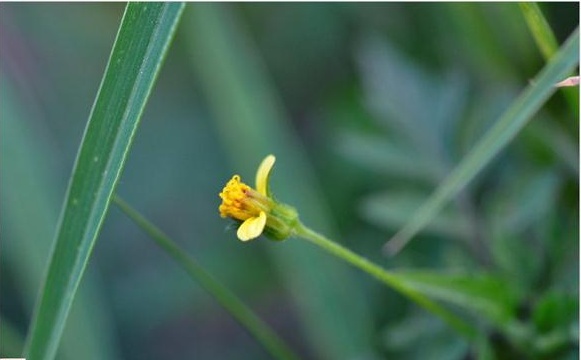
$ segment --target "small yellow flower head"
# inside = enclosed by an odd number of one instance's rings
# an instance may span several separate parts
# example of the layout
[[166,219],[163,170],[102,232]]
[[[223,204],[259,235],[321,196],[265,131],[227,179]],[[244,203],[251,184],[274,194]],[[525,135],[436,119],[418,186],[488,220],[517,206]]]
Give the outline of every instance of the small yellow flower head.
[[268,186],[269,175],[276,158],[272,155],[268,155],[259,166],[256,176],[256,190],[242,182],[239,175],[234,175],[219,195],[222,200],[219,210],[221,217],[229,217],[240,223],[237,233],[238,238],[244,242],[258,237],[263,233],[274,240],[283,240],[291,236],[294,228],[298,221],[298,215],[292,207],[277,202],[272,198]]

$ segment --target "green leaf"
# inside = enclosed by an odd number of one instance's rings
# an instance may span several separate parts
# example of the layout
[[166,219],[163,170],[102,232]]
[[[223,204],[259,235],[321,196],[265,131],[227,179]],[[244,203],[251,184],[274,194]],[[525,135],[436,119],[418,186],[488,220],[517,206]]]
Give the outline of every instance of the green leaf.
[[545,59],[549,60],[558,50],[558,43],[549,25],[537,4],[533,2],[521,2],[519,5],[535,41]]
[[579,303],[578,296],[554,290],[543,295],[543,296],[538,302],[533,313],[533,320],[537,328],[540,333],[546,333],[558,327],[566,327],[578,320]]
[[459,306],[471,312],[479,317],[483,317],[496,324],[506,324],[512,317],[516,308],[516,297],[508,285],[500,279],[491,275],[479,274],[443,274],[425,271],[398,271],[394,272],[401,282],[421,293],[433,299],[439,299]]
[[563,349],[570,349],[579,342],[579,299],[577,293],[572,291],[568,293],[552,290],[543,295],[536,305],[532,315],[533,320],[537,333],[534,343],[536,350],[548,357],[556,357],[555,353],[562,352]]
[[[406,151],[408,166],[427,167],[417,172],[430,176],[426,179],[436,182],[444,177],[450,166],[450,144],[454,142],[454,130],[462,116],[467,100],[467,84],[460,75],[451,73],[441,78],[433,76],[402,54],[387,42],[369,35],[361,41],[358,57],[368,107],[378,120],[378,124],[388,128],[387,141],[395,145],[399,153]],[[412,157],[420,162],[416,163],[408,161]],[[392,170],[396,173],[401,166]]]
[[[442,170],[433,159],[424,157],[408,144],[401,144],[395,141],[390,141],[381,136],[376,135],[352,133],[346,131],[338,136],[337,142],[337,146],[340,152],[347,158],[378,173],[411,181],[420,181],[433,186],[441,179]],[[410,158],[418,159],[411,163]]]
[[127,7],[95,102],[79,149],[62,210],[48,269],[27,340],[27,359],[52,359],[55,355],[69,311],[109,205],[110,199],[122,170],[134,134],[183,7],[182,3],[129,3]]
[[[371,195],[363,200],[361,207],[361,211],[364,218],[371,222],[388,229],[396,229],[404,225],[413,213],[413,212],[425,197],[425,193],[418,191],[413,192],[408,190],[402,191],[391,190],[378,194]],[[438,214],[425,230],[434,234],[457,240],[468,240],[471,235],[470,225],[466,219],[455,207],[449,207]]]
[[[526,21],[529,29],[544,59],[548,61],[558,52],[558,43],[554,34],[537,3],[533,2],[521,2],[519,5]],[[567,88],[562,88],[561,90],[565,96],[570,108],[578,117],[579,107],[578,100],[579,94],[577,89]],[[564,78],[560,80],[565,80]]]
[[417,211],[405,226],[385,245],[384,250],[389,254],[394,254],[401,250],[411,239],[415,235],[431,221],[447,202],[466,186],[519,132],[555,91],[554,85],[569,73],[579,63],[579,32],[577,28],[556,56],[539,74],[532,83],[510,107],[483,137]]
[[[460,338],[438,318],[428,316],[426,313],[421,313],[413,310],[410,315],[407,316],[399,322],[388,326],[382,330],[382,342],[386,348],[392,351],[408,354],[407,359],[431,359],[435,358],[442,359],[462,359],[469,350],[469,343]],[[416,346],[421,343],[423,346]]]

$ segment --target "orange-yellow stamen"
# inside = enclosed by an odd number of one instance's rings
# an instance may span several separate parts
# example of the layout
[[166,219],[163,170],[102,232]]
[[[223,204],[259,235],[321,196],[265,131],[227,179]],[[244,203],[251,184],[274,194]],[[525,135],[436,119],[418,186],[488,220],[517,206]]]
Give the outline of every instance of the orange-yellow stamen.
[[250,218],[259,216],[260,212],[265,210],[265,204],[261,204],[267,199],[262,199],[262,196],[249,186],[242,182],[239,175],[234,175],[230,181],[226,185],[223,190],[219,195],[222,200],[222,203],[219,207],[219,212],[222,217],[230,217],[240,221],[244,221]]

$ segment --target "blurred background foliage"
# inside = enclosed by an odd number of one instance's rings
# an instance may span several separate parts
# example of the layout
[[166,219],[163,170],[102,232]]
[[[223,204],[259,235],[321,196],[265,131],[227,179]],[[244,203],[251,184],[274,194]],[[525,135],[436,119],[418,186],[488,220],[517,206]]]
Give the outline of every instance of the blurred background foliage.
[[[516,3],[499,3],[237,4],[189,4],[149,102],[117,192],[183,246],[279,332],[304,358],[413,359],[519,358],[578,359],[579,225],[579,109],[558,92],[513,142],[406,248],[394,258],[383,257],[380,249],[545,64]],[[19,356],[40,284],[73,161],[121,19],[124,4],[1,4],[0,9],[0,197],[2,356]],[[112,207],[99,238],[65,332],[59,358],[110,359],[197,358],[265,359],[266,353],[244,330],[118,210]],[[477,317],[483,341],[470,345],[439,320],[382,285],[304,243],[238,242],[229,224],[217,215],[218,192],[234,172],[252,182],[255,168],[267,152],[279,157],[271,182],[279,199],[298,207],[304,222],[329,234],[353,250],[390,269],[430,269],[486,276],[487,296],[500,298],[513,321],[490,322]],[[578,26],[579,3],[548,3],[541,6],[560,43]]]

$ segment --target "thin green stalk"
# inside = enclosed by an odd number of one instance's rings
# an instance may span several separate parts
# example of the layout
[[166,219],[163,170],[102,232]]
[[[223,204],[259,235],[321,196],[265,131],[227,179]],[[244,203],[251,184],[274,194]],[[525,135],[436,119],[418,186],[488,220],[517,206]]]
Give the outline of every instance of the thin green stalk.
[[219,302],[221,306],[229,312],[257,341],[261,343],[272,356],[277,359],[299,359],[277,334],[237,297],[227,288],[206,271],[190,256],[158,228],[151,223],[127,203],[115,194],[112,201],[154,240],[158,246],[162,248],[169,255],[186,270],[188,274]]
[[519,6],[523,14],[528,26],[539,49],[542,54],[544,59],[548,61],[558,50],[558,43],[549,25],[537,4],[533,2],[520,2]]
[[476,332],[474,328],[465,321],[406,284],[404,279],[397,275],[388,271],[320,234],[312,230],[299,222],[295,228],[295,235],[316,245],[374,277],[388,286],[399,292],[434,314],[438,315],[461,334],[471,340],[476,339]]
[[[549,24],[537,3],[533,2],[521,2],[519,5],[533,38],[543,57],[548,62],[557,53],[559,46],[556,38]],[[578,114],[579,109],[578,100],[578,93],[571,89],[563,88],[562,91],[570,107],[575,114]]]
[[579,28],[577,28],[558,52],[523,92],[511,105],[492,127],[488,130],[469,152],[407,222],[384,246],[384,251],[392,256],[399,252],[420,231],[426,226],[451,199],[481,172],[483,168],[509,144],[534,115],[545,103],[556,90],[555,84],[566,76],[579,62]]

